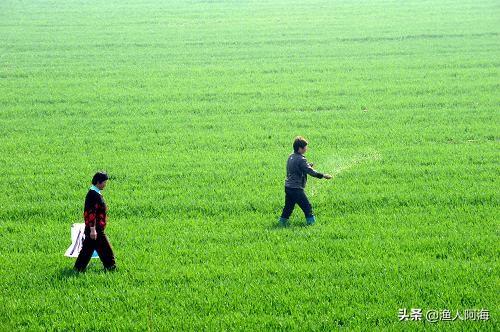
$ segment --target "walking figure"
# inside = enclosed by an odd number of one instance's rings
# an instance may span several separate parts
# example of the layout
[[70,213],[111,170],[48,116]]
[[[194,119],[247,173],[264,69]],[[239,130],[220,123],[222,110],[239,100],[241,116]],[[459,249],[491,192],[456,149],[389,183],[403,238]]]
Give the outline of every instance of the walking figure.
[[315,221],[315,217],[312,210],[312,207],[304,191],[307,180],[307,174],[317,178],[331,179],[333,177],[328,174],[319,173],[312,168],[313,164],[308,162],[304,155],[306,153],[308,143],[303,137],[299,136],[295,138],[293,145],[294,152],[288,156],[286,168],[287,174],[285,182],[285,203],[279,222],[281,226],[288,226],[290,220],[288,220],[294,209],[295,204],[298,204],[304,213],[307,225],[312,225]]
[[92,184],[86,196],[84,208],[84,214],[85,228],[84,232],[85,236],[80,253],[76,260],[74,269],[82,273],[86,268],[91,258],[94,251],[96,251],[106,270],[112,270],[116,269],[115,260],[112,248],[104,231],[106,227],[107,217],[107,208],[102,193],[106,185],[108,178],[107,174],[103,172],[97,172],[92,179]]

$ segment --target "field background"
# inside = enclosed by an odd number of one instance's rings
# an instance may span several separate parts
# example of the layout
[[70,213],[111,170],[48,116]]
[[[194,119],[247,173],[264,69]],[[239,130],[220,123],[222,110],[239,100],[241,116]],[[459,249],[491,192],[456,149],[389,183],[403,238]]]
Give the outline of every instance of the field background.
[[[0,330],[29,330],[301,329],[332,329],[499,330],[499,237],[500,3],[496,1],[289,1],[0,1],[0,182],[3,188],[0,198]],[[95,259],[85,275],[72,275],[72,260],[62,256],[70,241],[70,224],[81,220],[83,201],[94,171],[103,169],[112,175],[104,194],[110,209],[108,234],[116,254],[119,273],[105,274]],[[308,189],[318,220],[315,226],[307,228],[299,209],[294,212],[290,229],[275,227],[284,199],[285,162],[294,136],[301,134],[310,140],[309,158],[319,171],[336,174],[331,182],[310,179]],[[491,318],[489,322],[398,322],[400,307],[442,310],[489,309]]]

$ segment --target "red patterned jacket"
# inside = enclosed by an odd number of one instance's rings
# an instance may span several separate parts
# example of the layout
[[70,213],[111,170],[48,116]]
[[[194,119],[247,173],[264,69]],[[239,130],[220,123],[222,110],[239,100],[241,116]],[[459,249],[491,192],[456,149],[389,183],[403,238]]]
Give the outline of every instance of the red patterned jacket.
[[84,217],[85,225],[89,227],[93,227],[95,226],[97,230],[104,230],[106,226],[107,217],[106,213],[107,211],[107,207],[103,198],[101,194],[90,188],[86,196],[84,208]]

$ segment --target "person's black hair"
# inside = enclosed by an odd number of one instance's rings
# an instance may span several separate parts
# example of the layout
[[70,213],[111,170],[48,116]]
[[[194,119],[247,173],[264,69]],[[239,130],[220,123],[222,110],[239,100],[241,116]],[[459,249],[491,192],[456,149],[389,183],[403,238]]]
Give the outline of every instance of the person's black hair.
[[92,184],[95,185],[98,183],[101,183],[107,180],[108,180],[108,176],[106,172],[99,171],[93,176],[92,180]]
[[297,136],[294,140],[293,147],[295,153],[297,153],[299,148],[304,148],[308,143],[306,139],[301,136]]

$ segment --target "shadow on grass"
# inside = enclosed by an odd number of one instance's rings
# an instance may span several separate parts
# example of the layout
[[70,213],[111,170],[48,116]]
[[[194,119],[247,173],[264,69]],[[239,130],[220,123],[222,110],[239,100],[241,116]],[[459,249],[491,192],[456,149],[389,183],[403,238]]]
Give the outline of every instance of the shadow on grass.
[[279,231],[280,230],[287,230],[301,228],[308,228],[316,226],[314,225],[309,225],[304,222],[305,223],[290,223],[290,224],[286,226],[280,225],[278,222],[274,223],[268,228],[271,230]]
[[56,273],[56,277],[61,280],[63,279],[67,279],[76,278],[83,275],[88,274],[111,274],[117,271],[115,270],[117,269],[112,270],[108,270],[103,268],[99,269],[100,268],[92,268],[92,264],[89,264],[89,265],[85,271],[81,272],[77,271],[71,266],[72,267],[67,267],[60,269],[58,273]]
[[67,268],[62,268],[57,275],[58,278],[61,279],[65,279],[74,278],[86,272],[79,272],[73,269],[73,267],[65,267]]

